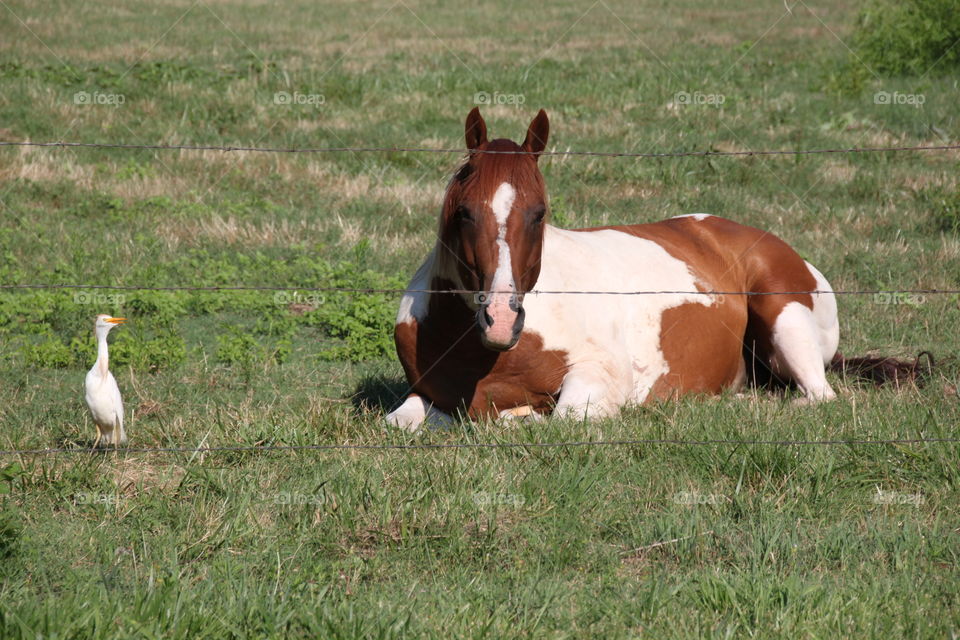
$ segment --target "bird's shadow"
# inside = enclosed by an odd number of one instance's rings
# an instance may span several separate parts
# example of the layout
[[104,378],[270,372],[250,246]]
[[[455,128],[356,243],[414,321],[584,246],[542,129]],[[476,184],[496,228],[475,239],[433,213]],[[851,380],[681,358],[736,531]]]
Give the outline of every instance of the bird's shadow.
[[[102,444],[95,449],[94,446],[96,442],[96,438],[85,438],[65,435],[56,440],[58,448],[65,449],[87,450],[93,453],[105,453],[115,450],[112,445],[107,446]],[[124,447],[120,447],[121,451]]]
[[386,413],[393,409],[401,404],[411,389],[404,379],[387,376],[379,374],[365,376],[360,380],[351,396],[351,402],[356,411],[360,413],[371,412]]

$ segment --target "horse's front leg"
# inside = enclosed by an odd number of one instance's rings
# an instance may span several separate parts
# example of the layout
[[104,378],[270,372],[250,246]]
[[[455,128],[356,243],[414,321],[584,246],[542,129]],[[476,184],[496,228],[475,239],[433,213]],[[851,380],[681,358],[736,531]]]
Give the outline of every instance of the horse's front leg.
[[418,431],[425,422],[428,426],[439,427],[447,427],[453,423],[453,417],[437,409],[425,398],[416,394],[410,394],[399,407],[387,415],[386,419],[391,425],[407,429],[412,432]]
[[556,416],[581,419],[588,418],[600,418],[616,414],[627,401],[626,386],[625,382],[610,375],[610,369],[595,362],[576,366],[565,376],[554,412]]

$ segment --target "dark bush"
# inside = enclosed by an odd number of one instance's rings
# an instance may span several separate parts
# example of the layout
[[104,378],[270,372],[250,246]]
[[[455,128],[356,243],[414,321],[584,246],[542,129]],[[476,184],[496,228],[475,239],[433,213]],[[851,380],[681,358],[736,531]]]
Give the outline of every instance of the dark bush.
[[859,15],[855,35],[855,47],[858,57],[874,71],[896,75],[907,74],[925,74],[929,71],[943,72],[960,67],[960,3],[956,0],[867,0]]

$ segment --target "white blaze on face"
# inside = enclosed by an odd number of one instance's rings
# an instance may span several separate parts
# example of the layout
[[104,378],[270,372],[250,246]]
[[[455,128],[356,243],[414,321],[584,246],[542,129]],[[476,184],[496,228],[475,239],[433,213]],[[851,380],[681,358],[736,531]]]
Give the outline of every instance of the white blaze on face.
[[498,228],[497,235],[498,255],[498,263],[491,287],[492,291],[512,291],[515,287],[509,246],[506,240],[507,224],[516,194],[514,188],[508,183],[504,182],[498,188],[491,202],[491,207],[496,219]]
[[508,344],[512,339],[513,326],[517,315],[510,307],[510,301],[516,288],[513,273],[510,249],[506,237],[509,216],[517,193],[511,184],[504,182],[497,189],[490,203],[497,225],[498,262],[490,287],[490,298],[488,302],[487,312],[493,320],[493,324],[487,332],[487,339],[495,343]]

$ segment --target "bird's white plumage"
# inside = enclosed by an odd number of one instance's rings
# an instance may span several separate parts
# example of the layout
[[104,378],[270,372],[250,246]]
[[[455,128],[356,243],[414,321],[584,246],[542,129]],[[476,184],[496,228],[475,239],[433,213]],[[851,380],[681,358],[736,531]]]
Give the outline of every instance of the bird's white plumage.
[[96,445],[111,445],[115,446],[126,444],[127,439],[124,428],[124,415],[122,399],[116,380],[109,370],[109,360],[107,335],[114,326],[123,322],[123,318],[113,318],[107,315],[101,315],[96,318],[95,330],[98,346],[98,358],[85,378],[85,399],[98,432]]

